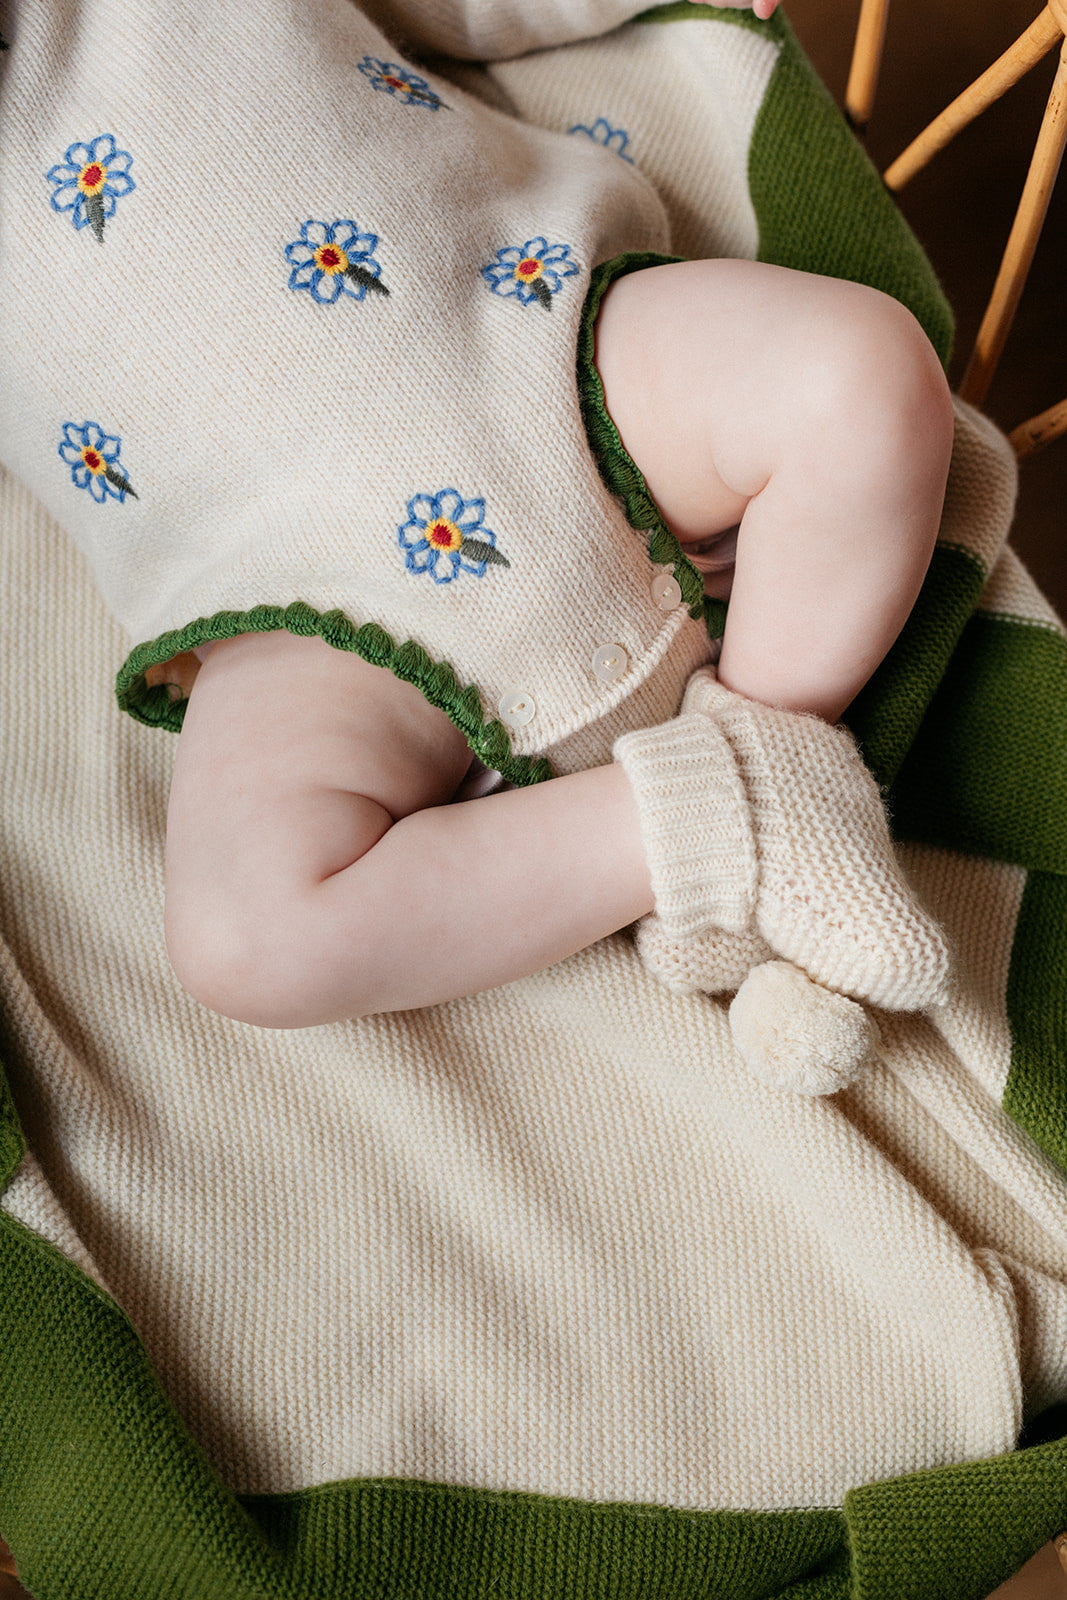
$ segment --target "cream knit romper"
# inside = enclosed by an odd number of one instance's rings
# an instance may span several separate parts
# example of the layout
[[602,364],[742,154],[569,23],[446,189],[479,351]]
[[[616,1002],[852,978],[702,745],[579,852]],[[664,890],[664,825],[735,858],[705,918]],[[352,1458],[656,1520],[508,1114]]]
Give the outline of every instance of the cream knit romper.
[[[583,426],[576,370],[595,387],[590,319],[611,275],[670,243],[659,196],[631,164],[587,137],[542,131],[483,104],[423,66],[414,67],[359,7],[342,0],[139,7],[100,0],[20,8],[0,94],[0,428],[5,462],[41,499],[87,554],[101,591],[132,642],[120,686],[122,704],[146,721],[180,726],[182,672],[166,665],[209,640],[270,626],[317,633],[413,680],[465,730],[475,752],[519,782],[548,773],[540,758],[626,701],[638,722],[674,713],[686,676],[710,654],[699,579],[672,544],[633,527],[603,480]],[[596,8],[523,6],[519,44],[561,32],[614,24],[641,8],[632,2]],[[407,31],[423,11],[459,45],[485,43],[464,15],[521,8],[406,7]],[[579,759],[607,757],[608,729]],[[669,656],[654,695],[636,695]]]

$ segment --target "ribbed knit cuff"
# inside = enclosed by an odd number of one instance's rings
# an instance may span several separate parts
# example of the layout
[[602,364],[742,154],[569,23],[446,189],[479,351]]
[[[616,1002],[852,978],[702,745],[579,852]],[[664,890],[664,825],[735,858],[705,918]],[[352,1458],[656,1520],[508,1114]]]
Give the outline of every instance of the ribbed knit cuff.
[[711,720],[693,712],[656,727],[625,734],[616,741],[612,754],[624,769],[635,796],[655,900],[655,909],[669,938],[690,939],[713,927],[740,934],[750,928],[756,902],[758,870],[747,797],[731,745]]

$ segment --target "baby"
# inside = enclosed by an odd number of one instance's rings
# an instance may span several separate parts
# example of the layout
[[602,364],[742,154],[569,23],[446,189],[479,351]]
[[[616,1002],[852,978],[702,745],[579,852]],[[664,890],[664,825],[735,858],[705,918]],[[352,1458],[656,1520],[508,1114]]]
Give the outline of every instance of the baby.
[[[127,665],[128,706],[153,721],[168,659],[197,660],[176,756],[167,827],[165,939],[178,980],[205,1005],[245,1022],[288,1029],[443,1002],[533,973],[638,920],[661,936],[661,953],[705,951],[707,991],[739,982],[733,967],[770,948],[825,982],[883,1004],[924,1004],[944,979],[944,946],[897,872],[876,791],[837,720],[891,646],[919,593],[938,527],[952,438],[951,400],[937,358],[912,314],[876,290],[746,260],[669,261],[659,198],[634,169],[583,141],[521,125],[403,59],[394,41],[476,59],[568,42],[630,19],[640,0],[585,0],[569,9],[420,0],[290,7],[277,0],[252,22],[232,4],[178,18],[176,79],[137,93],[154,60],[174,58],[166,19],[148,22],[142,46],[100,26],[81,38],[66,156],[51,167],[60,293],[82,317],[73,330],[59,307],[49,403],[70,410],[57,447],[69,481],[29,468],[44,421],[26,383],[8,385],[7,455],[82,542],[118,615],[144,644]],[[235,89],[190,136],[200,154],[168,171],[164,151],[211,62],[227,61]],[[39,22],[17,10],[9,51],[8,125],[25,129],[35,70],[17,76]],[[451,803],[472,761],[501,740],[513,788]],[[663,536],[647,548],[618,509],[623,483],[644,481]],[[731,601],[716,677],[693,570],[710,596]],[[576,424],[575,339],[587,421],[599,415],[601,483]],[[85,354],[86,307],[130,322]],[[608,747],[588,765],[578,735],[601,728]],[[460,686],[472,682],[494,716],[484,724]],[[94,40],[111,37],[112,58],[94,71]],[[577,635],[591,617],[603,624],[593,650]],[[263,64],[284,45],[292,71]],[[756,17],[770,18],[778,0],[753,0]]]

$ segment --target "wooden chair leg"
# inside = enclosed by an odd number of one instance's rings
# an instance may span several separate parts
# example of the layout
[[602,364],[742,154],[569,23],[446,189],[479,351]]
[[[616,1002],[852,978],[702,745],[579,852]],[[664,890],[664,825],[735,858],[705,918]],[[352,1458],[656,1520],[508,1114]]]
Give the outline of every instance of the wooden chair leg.
[[1063,40],[1059,63],[1024,189],[997,277],[959,393],[964,400],[980,406],[986,394],[1013,319],[1029,271],[1067,140],[1067,39]]
[[865,129],[870,118],[879,77],[888,16],[889,0],[862,0],[845,97],[845,110],[850,123],[859,133]]
[[941,149],[963,128],[1025,75],[1062,37],[1064,31],[1049,4],[1044,9],[1030,26],[997,61],[934,119],[886,170],[884,180],[891,190],[898,191]]
[[[1067,433],[1067,398],[1019,425],[1010,433],[1009,439],[1019,460],[1038,452],[1055,439]],[[1067,1535],[1064,1535],[1065,1545],[1067,1550]]]

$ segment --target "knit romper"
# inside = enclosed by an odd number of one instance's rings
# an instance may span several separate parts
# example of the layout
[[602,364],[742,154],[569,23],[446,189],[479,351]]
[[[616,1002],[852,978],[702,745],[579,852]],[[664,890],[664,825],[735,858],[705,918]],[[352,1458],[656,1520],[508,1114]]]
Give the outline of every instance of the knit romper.
[[[670,241],[660,198],[633,165],[585,135],[542,131],[488,106],[403,54],[363,9],[344,0],[251,7],[243,0],[139,7],[99,0],[76,11],[59,4],[16,8],[0,97],[0,427],[4,462],[34,490],[81,547],[132,648],[118,675],[120,703],[144,722],[180,727],[193,648],[240,632],[281,628],[321,637],[412,680],[463,729],[475,754],[519,783],[607,756],[618,724],[673,714],[686,676],[710,654],[701,580],[665,529],[634,528],[603,478],[582,417],[609,429],[592,357],[592,319],[613,275],[657,260]],[[554,16],[552,5],[497,9],[520,45],[621,22],[640,6],[619,0]],[[408,36],[425,23],[423,45],[486,46],[471,6],[397,6]]]

